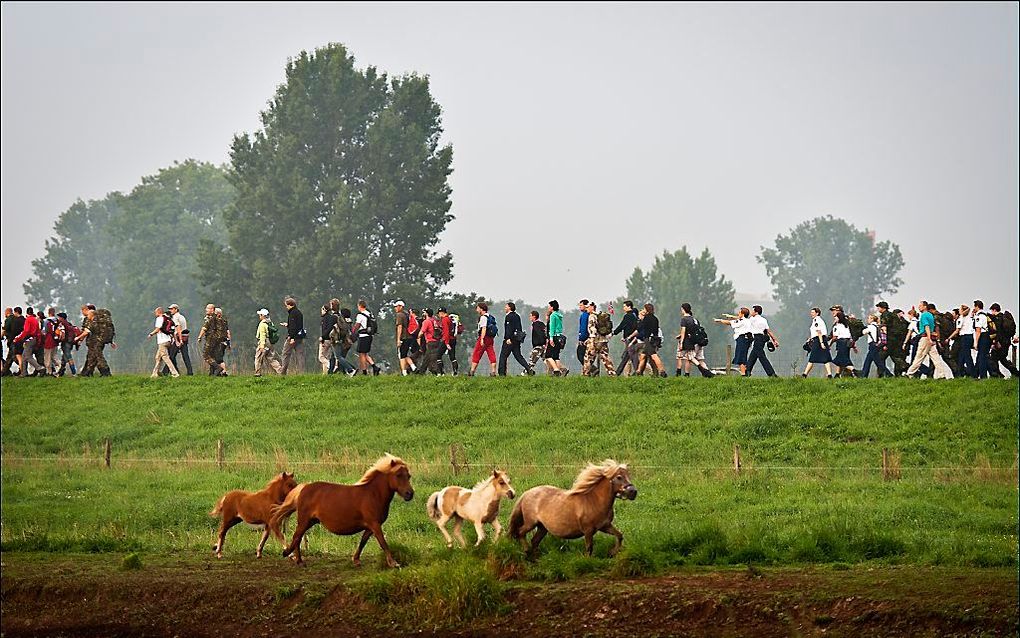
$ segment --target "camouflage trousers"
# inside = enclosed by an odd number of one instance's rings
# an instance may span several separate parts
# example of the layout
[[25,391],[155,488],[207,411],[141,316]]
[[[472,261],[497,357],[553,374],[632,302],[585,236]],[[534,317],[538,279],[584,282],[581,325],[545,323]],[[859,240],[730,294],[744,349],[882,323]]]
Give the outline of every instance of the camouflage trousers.
[[529,360],[533,368],[540,358],[544,358],[545,350],[545,345],[534,346],[529,355]]
[[582,373],[585,376],[589,376],[594,372],[598,372],[599,360],[604,365],[609,376],[616,376],[616,370],[609,353],[609,347],[608,342],[603,341],[599,342],[589,339],[587,343],[583,362]]
[[104,344],[87,344],[87,351],[86,360],[81,372],[81,376],[91,376],[94,370],[98,369],[101,376],[108,376],[111,374],[110,369],[103,352]]
[[220,364],[222,363],[225,352],[225,348],[221,340],[215,340],[207,339],[203,351],[203,359],[210,371],[211,376],[220,370]]

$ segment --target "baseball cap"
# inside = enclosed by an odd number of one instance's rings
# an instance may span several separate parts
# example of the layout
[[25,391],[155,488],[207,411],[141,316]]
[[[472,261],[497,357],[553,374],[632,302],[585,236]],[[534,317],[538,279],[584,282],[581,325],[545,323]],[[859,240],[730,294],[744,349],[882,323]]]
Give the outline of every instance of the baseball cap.
[[178,309],[179,311],[179,305],[175,303],[174,304],[170,304],[168,307],[168,309]]
[[889,309],[889,306],[887,302],[883,301],[879,301],[876,305],[876,307],[880,307],[887,310]]
[[403,306],[406,304],[401,300],[396,300],[398,301],[394,302],[394,306]]
[[447,310],[445,306],[441,306],[437,309],[437,313],[447,313]]
[[263,316],[267,316],[270,314],[269,313],[268,309],[264,308],[263,308],[259,310],[258,309],[257,314]]

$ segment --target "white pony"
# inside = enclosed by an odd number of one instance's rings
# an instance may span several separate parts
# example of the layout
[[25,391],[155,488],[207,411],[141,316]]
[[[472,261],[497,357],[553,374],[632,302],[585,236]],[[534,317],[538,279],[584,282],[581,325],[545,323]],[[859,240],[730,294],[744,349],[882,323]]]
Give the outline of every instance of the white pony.
[[462,521],[466,519],[473,522],[477,533],[476,547],[485,537],[483,525],[490,522],[494,532],[494,540],[499,540],[502,530],[498,517],[501,499],[505,496],[509,499],[513,499],[515,494],[507,474],[499,470],[494,470],[491,476],[478,483],[471,490],[456,486],[448,486],[430,496],[427,502],[427,513],[441,531],[446,540],[447,547],[452,547],[452,540],[446,529],[446,525],[450,519],[454,519],[454,534],[462,547],[466,547],[466,542],[461,532]]

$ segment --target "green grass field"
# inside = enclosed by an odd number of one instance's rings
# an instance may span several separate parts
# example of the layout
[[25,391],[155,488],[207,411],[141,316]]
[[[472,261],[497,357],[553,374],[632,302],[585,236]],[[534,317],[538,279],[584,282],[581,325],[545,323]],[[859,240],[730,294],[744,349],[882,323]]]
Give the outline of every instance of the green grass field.
[[[626,536],[622,557],[609,559],[610,537],[600,539],[593,559],[581,557],[582,542],[546,539],[540,559],[525,569],[526,579],[559,580],[590,573],[624,576],[654,573],[681,565],[860,563],[1015,567],[1017,560],[1017,385],[1016,381],[955,382],[702,379],[332,378],[309,377],[152,380],[141,377],[81,380],[3,380],[2,551],[51,554],[139,552],[143,555],[209,557],[216,522],[206,514],[223,492],[234,488],[257,489],[282,468],[296,472],[298,480],[354,481],[384,451],[409,461],[417,495],[412,503],[394,502],[385,531],[401,562],[436,574],[518,563],[516,548],[506,544],[467,553],[447,549],[423,508],[429,493],[448,484],[472,485],[495,465],[508,471],[518,492],[546,482],[566,487],[585,462],[611,457],[630,464],[639,498],[616,506],[617,525]],[[332,536],[317,527],[310,537],[309,562],[329,561],[346,574],[355,538]],[[240,525],[227,536],[226,560],[252,560],[258,533]],[[456,476],[450,462],[450,446],[461,446],[469,467]],[[882,448],[888,448],[894,480],[882,480]],[[112,444],[112,469],[102,467],[104,439]],[[733,471],[733,445],[740,445],[744,471]],[[223,439],[225,468],[215,466],[217,439]],[[370,562],[381,557],[374,541],[365,552]],[[269,541],[269,560],[276,560],[277,543]],[[501,517],[505,526],[511,505],[504,503]]]

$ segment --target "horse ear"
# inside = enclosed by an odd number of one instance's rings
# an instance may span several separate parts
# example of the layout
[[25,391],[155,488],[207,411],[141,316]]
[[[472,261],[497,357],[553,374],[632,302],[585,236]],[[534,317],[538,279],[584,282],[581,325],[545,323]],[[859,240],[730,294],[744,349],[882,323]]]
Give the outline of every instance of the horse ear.
[[499,473],[498,469],[493,468],[493,477],[498,479]]
[[397,460],[395,459],[391,459],[391,463],[390,465],[391,467],[395,467],[397,464]]

